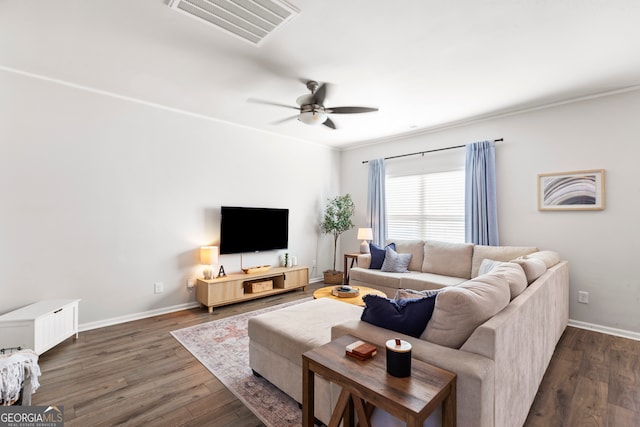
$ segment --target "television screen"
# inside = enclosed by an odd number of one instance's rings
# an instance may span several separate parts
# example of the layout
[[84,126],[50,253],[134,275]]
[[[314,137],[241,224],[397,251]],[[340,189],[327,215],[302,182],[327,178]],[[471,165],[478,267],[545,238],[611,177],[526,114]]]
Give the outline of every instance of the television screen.
[[289,213],[288,209],[237,207],[221,206],[220,254],[226,254],[244,253],[282,249],[288,248],[288,219]]

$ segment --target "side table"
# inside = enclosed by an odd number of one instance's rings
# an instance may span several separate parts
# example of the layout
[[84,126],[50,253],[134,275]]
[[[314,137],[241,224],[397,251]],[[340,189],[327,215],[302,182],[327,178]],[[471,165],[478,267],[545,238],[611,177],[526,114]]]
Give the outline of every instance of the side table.
[[[359,255],[362,255],[359,253],[345,253],[344,256],[344,284],[348,285],[349,283],[349,270],[354,266],[354,262],[356,262]],[[351,263],[349,267],[348,265],[348,259],[351,259]]]
[[384,349],[378,348],[378,353],[374,358],[364,361],[359,361],[345,356],[345,347],[358,339],[352,336],[346,335],[320,347],[308,351],[303,354],[303,426],[310,427],[314,426],[314,374],[318,374],[343,388],[328,427],[338,426],[343,417],[346,425],[353,426],[352,403],[360,426],[370,426],[370,416],[372,406],[380,408],[406,422],[407,427],[415,427],[422,426],[424,421],[438,406],[442,404],[442,426],[456,427],[456,374],[436,367],[416,359],[412,359],[411,377],[397,378],[386,373],[386,357]]

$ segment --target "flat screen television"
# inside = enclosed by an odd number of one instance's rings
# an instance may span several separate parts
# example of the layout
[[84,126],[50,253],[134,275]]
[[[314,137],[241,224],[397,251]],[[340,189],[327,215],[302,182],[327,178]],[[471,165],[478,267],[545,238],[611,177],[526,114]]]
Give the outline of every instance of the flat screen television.
[[288,221],[289,213],[288,209],[221,206],[220,254],[234,254],[284,249],[288,248]]

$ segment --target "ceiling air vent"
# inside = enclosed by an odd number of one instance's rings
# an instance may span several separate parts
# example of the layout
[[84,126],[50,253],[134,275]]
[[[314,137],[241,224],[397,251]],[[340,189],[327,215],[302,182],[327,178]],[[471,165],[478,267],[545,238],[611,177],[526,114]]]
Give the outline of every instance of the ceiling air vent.
[[299,14],[298,10],[284,1],[278,0],[170,0],[169,5],[172,9],[176,10],[215,26],[254,45],[259,45],[271,34]]

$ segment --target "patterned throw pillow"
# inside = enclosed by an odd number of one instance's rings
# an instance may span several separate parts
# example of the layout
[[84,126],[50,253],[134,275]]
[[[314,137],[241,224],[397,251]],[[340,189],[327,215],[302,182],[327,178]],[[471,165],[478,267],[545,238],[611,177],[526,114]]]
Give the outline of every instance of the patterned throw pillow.
[[388,247],[386,248],[385,257],[383,263],[381,267],[381,271],[387,272],[391,272],[404,273],[408,272],[408,266],[411,260],[412,254],[409,253],[405,254],[401,254],[396,252],[392,248]]

